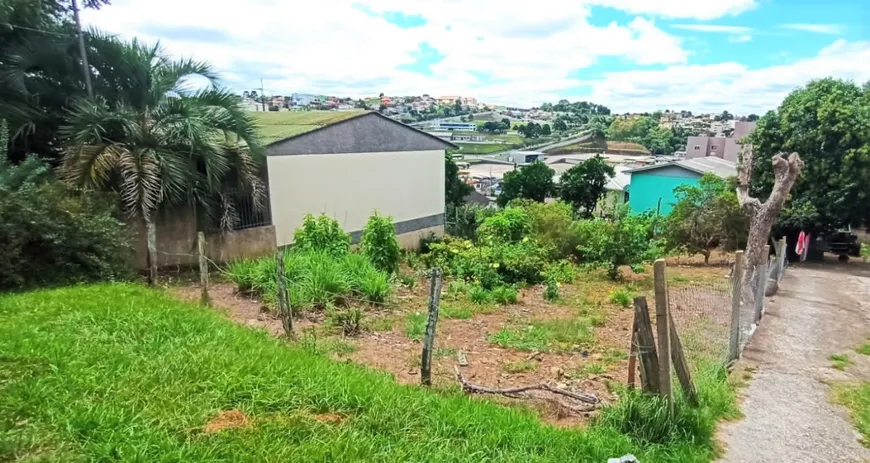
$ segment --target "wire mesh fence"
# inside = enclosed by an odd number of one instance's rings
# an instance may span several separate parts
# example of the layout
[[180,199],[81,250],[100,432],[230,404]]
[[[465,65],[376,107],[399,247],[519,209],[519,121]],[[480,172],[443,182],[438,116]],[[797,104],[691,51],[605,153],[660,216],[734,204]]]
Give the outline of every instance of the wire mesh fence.
[[726,362],[729,352],[731,309],[731,280],[727,277],[720,277],[716,279],[707,279],[699,281],[671,282],[668,288],[669,309],[675,325],[680,335],[685,350],[692,357]]
[[728,363],[738,358],[761,322],[765,308],[765,297],[774,294],[789,264],[785,256],[785,241],[776,242],[776,253],[767,261],[758,265],[744,265],[742,252],[737,253],[730,274],[722,277],[709,277],[692,281],[677,279],[670,280],[667,287],[669,311],[681,338],[686,352],[693,360],[719,361]]

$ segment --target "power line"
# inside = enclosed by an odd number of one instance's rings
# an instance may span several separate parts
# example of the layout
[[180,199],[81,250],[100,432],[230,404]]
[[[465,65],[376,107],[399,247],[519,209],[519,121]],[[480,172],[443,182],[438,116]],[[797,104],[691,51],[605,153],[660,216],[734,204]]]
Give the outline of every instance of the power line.
[[66,38],[70,38],[72,34],[64,34],[56,32],[38,29],[31,28],[26,26],[15,25],[8,23],[2,23],[3,26],[7,26],[14,29],[20,29],[57,36]]

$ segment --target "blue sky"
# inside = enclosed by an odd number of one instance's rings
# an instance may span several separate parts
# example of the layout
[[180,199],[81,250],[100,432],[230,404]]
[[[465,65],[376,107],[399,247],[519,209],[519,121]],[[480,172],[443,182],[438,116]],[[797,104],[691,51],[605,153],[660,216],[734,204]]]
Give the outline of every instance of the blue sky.
[[774,108],[790,90],[814,78],[832,76],[864,81],[870,78],[870,2],[855,0],[718,0],[712,3],[695,0],[539,0],[533,3],[498,0],[325,0],[301,3],[276,0],[254,0],[241,4],[215,5],[205,0],[117,0],[100,11],[86,11],[85,23],[123,35],[161,43],[169,54],[210,61],[223,74],[225,84],[239,90],[258,87],[263,77],[268,94],[307,92],[359,97],[382,92],[393,95],[421,94],[474,96],[485,102],[529,106],[560,99],[589,99],[621,111],[683,109],[702,111],[762,112]]

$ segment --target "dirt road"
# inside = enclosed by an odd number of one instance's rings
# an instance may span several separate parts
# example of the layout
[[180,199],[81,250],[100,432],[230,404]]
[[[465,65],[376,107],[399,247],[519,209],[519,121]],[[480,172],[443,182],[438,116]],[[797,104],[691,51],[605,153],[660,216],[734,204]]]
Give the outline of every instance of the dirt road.
[[830,355],[849,352],[852,358],[860,357],[853,350],[870,335],[870,272],[864,264],[852,263],[844,265],[822,264],[790,268],[781,285],[779,293],[769,301],[768,310],[760,327],[744,354],[744,362],[757,368],[747,388],[743,389],[742,420],[720,426],[719,438],[726,450],[721,462],[851,462],[870,461],[870,451],[859,442],[860,435],[853,429],[845,409],[831,404],[828,382],[844,380],[870,380],[868,368],[862,368],[860,362],[870,363],[870,359],[858,359],[859,365],[844,372],[831,368]]

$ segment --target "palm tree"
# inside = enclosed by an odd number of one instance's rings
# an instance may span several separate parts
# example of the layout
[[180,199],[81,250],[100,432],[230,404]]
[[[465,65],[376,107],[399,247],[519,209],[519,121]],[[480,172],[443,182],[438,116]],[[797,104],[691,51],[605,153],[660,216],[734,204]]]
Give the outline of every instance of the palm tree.
[[[208,64],[189,60],[170,60],[163,54],[159,45],[147,46],[135,41],[128,43],[106,36],[90,41],[102,44],[91,56],[91,65],[95,72],[94,81],[95,99],[79,99],[72,104],[61,130],[65,142],[61,176],[67,182],[83,188],[108,189],[118,191],[129,216],[144,220],[147,233],[147,257],[150,284],[156,278],[156,246],[155,215],[157,211],[179,204],[191,204],[198,213],[219,221],[224,228],[231,228],[235,220],[231,194],[251,195],[255,205],[261,206],[265,190],[258,174],[264,151],[256,136],[256,123],[239,106],[239,97],[217,86],[217,76]],[[197,78],[209,83],[205,90],[194,90],[192,83]]]

